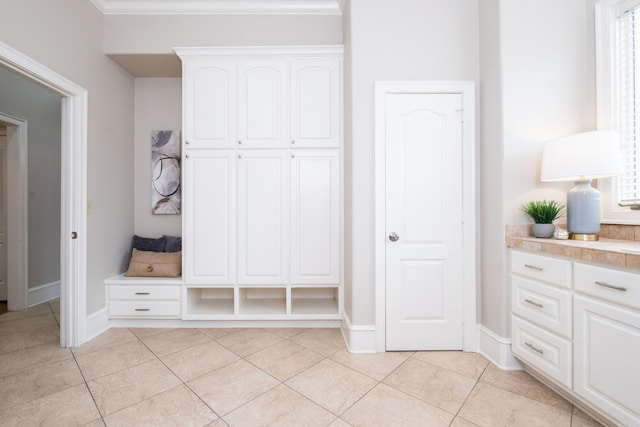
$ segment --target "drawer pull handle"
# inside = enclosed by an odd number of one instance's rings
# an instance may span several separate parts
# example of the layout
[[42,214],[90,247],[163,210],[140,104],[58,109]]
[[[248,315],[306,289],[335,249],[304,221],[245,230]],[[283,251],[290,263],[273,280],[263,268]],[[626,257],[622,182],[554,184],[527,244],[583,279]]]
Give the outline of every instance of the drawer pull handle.
[[609,284],[605,282],[597,281],[594,282],[594,283],[599,286],[624,292],[627,292],[627,288],[613,285]]
[[530,304],[540,308],[544,308],[544,305],[533,301],[529,299],[525,299],[524,301]]
[[532,349],[540,354],[544,354],[544,352],[543,350],[536,347],[532,344],[528,342],[525,342],[525,345]]
[[150,295],[150,292],[136,292],[135,295]]
[[136,308],[135,311],[138,312],[146,312],[151,310],[148,308]]
[[543,271],[543,269],[544,268],[533,265],[528,264],[524,264],[524,267],[538,271]]

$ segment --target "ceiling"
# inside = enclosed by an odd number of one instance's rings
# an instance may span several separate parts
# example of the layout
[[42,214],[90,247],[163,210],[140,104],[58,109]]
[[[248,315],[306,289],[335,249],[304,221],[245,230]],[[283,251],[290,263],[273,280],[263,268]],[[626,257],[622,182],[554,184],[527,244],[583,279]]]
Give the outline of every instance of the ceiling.
[[342,14],[345,0],[89,0],[105,14]]

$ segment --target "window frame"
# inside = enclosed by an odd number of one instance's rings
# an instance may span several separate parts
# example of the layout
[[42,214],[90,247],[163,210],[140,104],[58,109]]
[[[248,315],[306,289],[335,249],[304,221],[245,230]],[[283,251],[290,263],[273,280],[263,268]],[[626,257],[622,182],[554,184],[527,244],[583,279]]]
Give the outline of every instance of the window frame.
[[[638,4],[640,0],[598,0],[595,5],[596,64],[597,127],[601,130],[616,129],[618,111],[615,92],[617,86],[616,67],[616,18],[618,8],[625,3]],[[599,179],[597,184],[601,194],[601,223],[640,225],[640,212],[618,206],[616,198],[616,177],[612,178]]]

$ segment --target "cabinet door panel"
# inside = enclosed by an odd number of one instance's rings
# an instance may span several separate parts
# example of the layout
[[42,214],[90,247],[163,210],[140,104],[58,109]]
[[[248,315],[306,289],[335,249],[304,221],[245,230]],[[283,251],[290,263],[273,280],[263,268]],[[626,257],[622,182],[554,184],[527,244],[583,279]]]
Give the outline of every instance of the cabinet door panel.
[[574,296],[574,335],[575,358],[574,363],[574,390],[596,406],[615,417],[624,425],[640,425],[640,365],[638,357],[640,353],[640,313],[580,296]]
[[339,264],[340,252],[339,241],[340,227],[339,223],[340,205],[339,182],[339,150],[297,150],[292,153],[291,178],[292,197],[291,206],[291,284],[338,284],[340,279]]
[[233,61],[207,61],[205,62],[186,63],[185,68],[184,91],[185,89],[184,109],[185,144],[190,148],[230,148],[236,146],[236,102],[237,96],[236,67]]
[[291,124],[292,142],[297,147],[339,147],[340,139],[339,117],[341,112],[340,85],[340,62],[336,60],[298,60],[292,62],[292,117]]
[[282,150],[269,151],[265,150],[244,150],[240,153],[238,183],[238,222],[238,236],[239,240],[238,255],[239,275],[238,284],[286,284],[288,256],[287,244],[288,238],[287,226],[288,220],[287,208],[288,204],[288,157],[286,152]]
[[242,147],[257,148],[270,148],[286,146],[288,137],[287,131],[288,115],[287,101],[288,87],[288,75],[286,61],[240,61],[239,67],[239,137]]
[[208,150],[208,151],[186,153],[185,170],[184,201],[185,205],[183,222],[185,232],[183,236],[185,266],[184,273],[187,284],[233,284],[235,280],[235,194],[236,160],[234,151],[224,150]]

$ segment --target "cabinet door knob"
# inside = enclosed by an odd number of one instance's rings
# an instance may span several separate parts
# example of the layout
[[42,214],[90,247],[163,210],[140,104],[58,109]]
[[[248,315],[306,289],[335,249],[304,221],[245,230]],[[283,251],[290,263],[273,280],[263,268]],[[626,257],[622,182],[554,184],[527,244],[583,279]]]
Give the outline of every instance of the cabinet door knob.
[[295,140],[291,140],[291,144],[295,144]]
[[238,144],[242,144],[242,140],[238,140]]
[[186,145],[190,144],[190,141],[189,140],[185,140],[185,144],[188,144]]
[[390,241],[394,242],[399,240],[399,235],[397,233],[393,232],[388,236]]

